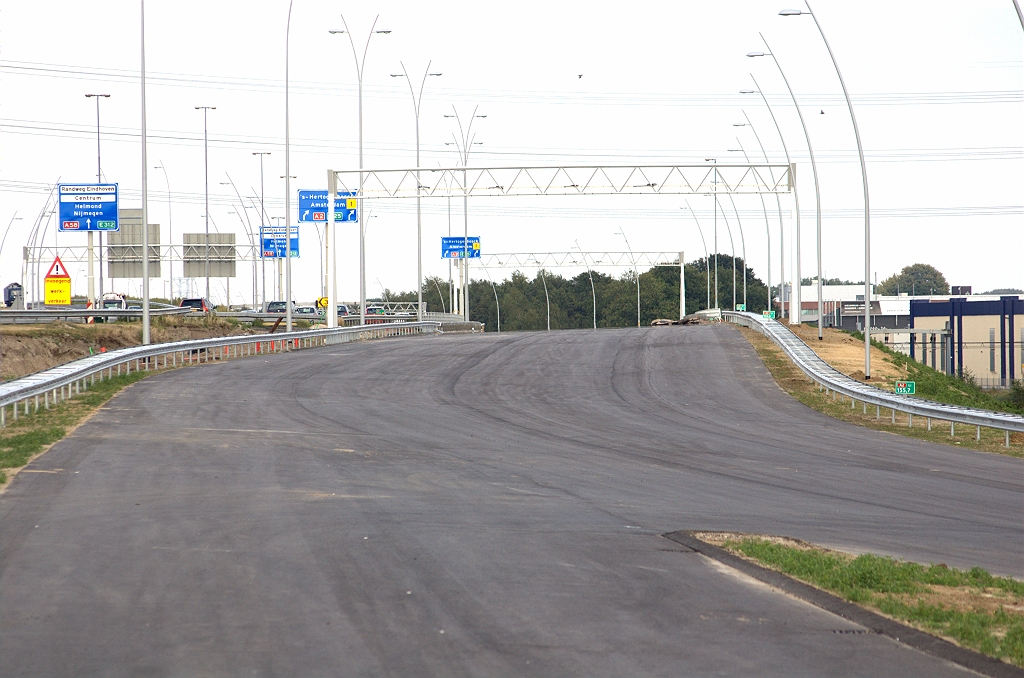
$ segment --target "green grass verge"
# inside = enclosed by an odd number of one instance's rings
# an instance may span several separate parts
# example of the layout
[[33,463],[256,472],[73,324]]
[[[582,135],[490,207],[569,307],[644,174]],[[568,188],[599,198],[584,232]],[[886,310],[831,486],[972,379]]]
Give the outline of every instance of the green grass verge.
[[[908,355],[900,353],[877,341],[872,341],[872,345],[886,354],[888,361],[908,371],[908,379],[916,382],[916,395],[921,398],[945,403],[1020,414],[1024,415],[1024,385],[1018,384],[1008,392],[994,392],[981,389],[973,383],[973,377],[968,373],[962,378],[951,376],[911,359]],[[863,334],[852,331],[851,336],[863,342]]]
[[134,372],[98,382],[82,393],[67,401],[52,406],[48,410],[42,407],[36,412],[33,403],[30,407],[31,415],[21,416],[14,422],[10,408],[6,413],[7,426],[0,430],[0,487],[8,481],[7,470],[20,468],[50,445],[61,439],[72,429],[125,387],[144,378],[154,372]]
[[992,575],[981,568],[960,570],[942,565],[924,565],[868,554],[857,556],[814,548],[801,548],[758,538],[726,540],[722,546],[791,576],[924,630],[954,639],[958,644],[1024,667],[1024,612],[1019,608],[1024,594],[1024,582]]
[[740,331],[748,340],[761,358],[780,387],[792,396],[812,409],[837,419],[876,430],[936,443],[1017,457],[1024,457],[1024,433],[1014,433],[1010,435],[1011,447],[1005,447],[1005,432],[982,427],[980,440],[976,439],[976,428],[962,424],[955,428],[955,435],[951,436],[949,422],[933,421],[932,430],[928,430],[927,417],[913,417],[913,426],[906,415],[899,414],[896,423],[891,422],[891,412],[883,408],[879,419],[875,407],[864,408],[862,403],[852,409],[848,399],[840,400],[821,391],[799,370],[779,347],[758,332],[740,327]]

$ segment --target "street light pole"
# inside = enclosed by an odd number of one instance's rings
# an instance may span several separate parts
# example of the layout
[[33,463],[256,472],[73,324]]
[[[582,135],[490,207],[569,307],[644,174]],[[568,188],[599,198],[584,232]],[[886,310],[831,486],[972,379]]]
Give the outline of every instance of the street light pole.
[[[870,310],[871,296],[870,273],[870,218],[869,195],[866,165],[859,129],[846,85],[833,53],[821,26],[808,1],[804,2],[816,25],[828,51],[841,85],[851,118],[857,144],[862,177],[864,201],[865,235],[865,295],[864,299],[865,309],[864,335],[865,347],[865,379],[870,379]],[[819,339],[821,331],[821,302],[820,287],[821,283],[820,260],[820,232],[819,234]],[[801,10],[783,10],[779,15],[790,16],[804,14]],[[1016,0],[1013,1],[1020,16],[1020,10]]]
[[[285,234],[286,241],[285,256],[285,273],[286,283],[285,287],[286,331],[291,332],[293,328],[292,310],[292,275],[290,242],[291,228],[291,196],[290,181],[292,177],[290,173],[290,79],[290,22],[294,0],[290,0],[286,28],[285,95]],[[333,201],[333,197],[329,198]]]
[[209,196],[208,173],[208,137],[207,118],[208,110],[216,110],[216,107],[206,106],[196,106],[195,110],[203,110],[204,124],[204,161],[205,183],[205,293],[205,297],[208,303],[212,303],[210,300],[210,255],[209,232]]
[[[767,288],[768,292],[767,303],[767,308],[770,312],[772,306],[771,293],[771,259],[770,236],[770,226],[765,204],[763,194],[759,194],[762,203],[763,213],[765,218],[766,228],[767,254],[766,260],[767,262]],[[740,149],[743,154],[746,162],[750,165],[750,159],[738,137],[735,137]],[[740,124],[734,124],[734,126],[743,126],[750,123],[742,123]]]
[[[88,259],[88,287],[89,299],[93,306],[97,305],[96,288],[96,279],[94,267],[94,238],[93,231],[89,231],[87,237]],[[102,183],[100,143],[100,111],[99,104],[100,98],[109,98],[111,94],[85,94],[86,98],[96,98],[97,142],[97,183]],[[102,296],[102,231],[99,236],[100,252],[100,296]]]
[[706,158],[704,162],[711,162],[715,165],[714,169],[713,188],[714,228],[713,245],[715,251],[714,266],[714,292],[715,308],[720,308],[718,294],[718,256],[717,233],[717,211],[718,207],[717,188],[717,160],[714,158]]
[[637,328],[641,327],[640,300],[640,277],[636,265],[635,259],[629,242],[623,228],[620,226],[619,234],[623,236],[630,254],[632,265],[633,263],[634,274],[636,278],[637,292]]
[[[728,194],[736,217],[741,237],[741,241],[743,264],[742,268],[743,274],[743,304],[746,311],[747,299],[747,283],[746,266],[747,262],[745,250],[745,236],[742,227],[742,223],[731,192]],[[733,267],[735,279],[735,260]],[[733,309],[735,312],[735,303]]]
[[[464,321],[469,321],[469,301],[468,297],[469,285],[468,215],[468,192],[467,177],[468,155],[473,145],[480,145],[481,142],[474,142],[475,136],[471,134],[472,124],[476,118],[486,118],[487,116],[477,114],[478,106],[474,107],[474,112],[470,117],[467,127],[464,129],[457,111],[453,105],[453,115],[444,117],[454,117],[459,127],[461,139],[455,138],[454,144],[461,155],[463,170],[464,220],[464,247],[462,261],[460,261],[460,272],[463,273],[460,287],[462,288],[462,308]],[[446,145],[452,145],[452,142],[446,142]]]
[[158,165],[153,169],[161,169],[165,179],[165,184],[167,188],[168,216],[168,243],[169,253],[168,261],[169,269],[170,299],[172,303],[174,298],[173,275],[173,222],[172,213],[171,190],[169,184],[169,179],[163,162],[160,160]]
[[403,62],[399,62],[404,73],[398,74],[391,74],[391,77],[405,77],[410,89],[410,93],[412,97],[415,121],[416,145],[417,219],[417,321],[423,321],[422,276],[422,231],[421,212],[420,151],[420,135],[419,122],[423,92],[427,76],[441,77],[442,73],[430,73],[430,66],[432,62],[428,62],[421,82],[418,97],[413,89],[413,85]]
[[[726,226],[730,241],[733,274],[732,295],[732,310],[735,310],[736,304],[736,273],[735,264],[736,256],[734,242],[731,232],[731,227],[726,216],[724,208],[723,208],[723,220]],[[717,206],[719,200],[716,193],[715,200]]]
[[[813,149],[802,113],[798,103],[785,75],[778,61],[764,37],[759,33],[769,52],[752,52],[747,54],[748,57],[771,56],[777,67],[786,85],[798,114],[808,148],[816,192],[816,211],[817,265],[818,328],[819,340],[823,338],[823,325],[822,286],[821,237],[821,220],[820,193],[818,177]],[[794,284],[794,290],[802,283],[799,277],[799,258],[800,242],[798,233],[797,240],[797,262],[798,272],[797,279]],[[798,318],[803,310],[798,307]]]
[[710,293],[711,295],[710,264],[709,255],[705,240],[700,225],[692,208],[686,200],[687,208],[690,210],[698,229],[705,252],[706,269],[707,277],[707,283],[706,287],[707,295],[707,303],[706,308],[710,310],[711,306]]
[[261,225],[259,238],[261,242],[259,246],[261,263],[262,287],[262,303],[266,304],[265,257],[263,253],[263,239],[265,227],[267,224],[267,216],[265,208],[264,163],[264,156],[268,156],[272,152],[253,152],[252,155],[260,157],[260,175],[261,179],[260,206],[261,215],[260,220]]
[[576,247],[581,253],[584,259],[584,262],[587,267],[588,274],[592,288],[593,314],[593,329],[597,330],[596,319],[596,291],[590,267],[588,262],[586,253],[584,253],[579,245],[578,240],[575,240]]
[[140,26],[141,86],[141,164],[142,171],[141,182],[142,214],[142,275],[143,279],[142,320],[142,345],[151,344],[149,268],[148,188],[147,131],[146,102],[145,32],[144,0],[140,0]]
[[[366,286],[365,245],[363,207],[363,185],[364,181],[363,164],[363,116],[362,93],[364,70],[368,47],[373,34],[390,34],[390,30],[374,30],[379,16],[375,17],[365,43],[362,60],[358,58],[352,34],[343,15],[341,17],[345,30],[329,30],[330,34],[346,34],[349,40],[356,69],[358,85],[358,137],[359,185],[357,199],[357,209],[359,233],[360,289],[360,324],[366,324]],[[329,314],[337,314],[336,306],[329,310]],[[334,194],[328,196],[329,202],[334,203]],[[332,238],[331,245],[336,244]]]

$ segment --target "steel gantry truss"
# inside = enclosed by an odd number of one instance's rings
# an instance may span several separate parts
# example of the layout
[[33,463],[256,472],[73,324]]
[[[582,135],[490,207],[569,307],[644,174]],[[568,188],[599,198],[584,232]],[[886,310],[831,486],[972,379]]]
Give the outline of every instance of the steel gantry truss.
[[578,165],[524,167],[401,169],[363,170],[360,188],[358,170],[336,171],[338,190],[350,191],[366,199],[387,198],[444,197],[448,195],[494,197],[506,196],[633,195],[727,193],[738,194],[788,193],[792,190],[790,167],[784,164],[674,165]]
[[[563,165],[553,166],[488,167],[327,170],[327,191],[329,196],[338,196],[340,190],[356,196],[360,233],[363,227],[363,200],[368,199],[385,199],[459,196],[463,197],[645,195],[756,194],[795,193],[795,166],[790,164],[755,163],[717,164],[698,164]],[[326,239],[329,247],[328,326],[336,326],[337,283],[335,201],[330,198],[328,206]],[[469,280],[467,256],[459,260],[465,268],[461,298],[466,299]],[[365,308],[365,271],[360,274],[360,305]],[[422,244],[417,251],[418,270],[422,270]],[[468,304],[463,304],[464,317],[468,320]],[[422,289],[423,279],[417,279],[417,288]],[[361,248],[359,261],[364,261],[365,255]]]

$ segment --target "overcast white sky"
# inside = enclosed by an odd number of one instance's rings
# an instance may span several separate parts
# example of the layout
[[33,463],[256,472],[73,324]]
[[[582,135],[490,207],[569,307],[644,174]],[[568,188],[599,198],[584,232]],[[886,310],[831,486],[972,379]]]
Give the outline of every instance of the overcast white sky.
[[[378,14],[377,28],[392,31],[371,40],[364,75],[364,149],[366,167],[413,167],[415,155],[412,102],[406,81],[392,77],[402,60],[411,73],[442,72],[427,82],[421,118],[422,166],[454,166],[452,108],[464,116],[480,105],[470,166],[527,164],[738,161],[736,136],[752,157],[761,154],[749,128],[733,127],[747,112],[772,162],[785,162],[778,135],[760,98],[737,93],[757,78],[774,109],[798,173],[803,222],[803,274],[814,275],[814,186],[799,120],[770,58],[745,58],[746,52],[765,49],[759,30],[773,48],[802,105],[819,165],[825,275],[858,281],[863,279],[862,191],[852,127],[828,53],[810,17],[779,17],[778,10],[802,5],[790,0],[746,2],[601,3],[597,2],[296,2],[292,22],[292,188],[323,189],[327,169],[357,168],[356,72],[346,36],[327,34],[345,18],[361,42]],[[958,2],[820,2],[812,3],[850,88],[867,156],[872,212],[872,267],[880,280],[910,263],[933,263],[952,284],[973,285],[975,291],[1024,285],[1024,34],[1010,0]],[[162,242],[204,230],[202,104],[218,107],[209,113],[210,216],[217,229],[247,241],[229,174],[244,198],[260,192],[260,170],[254,151],[271,151],[265,165],[266,207],[273,217],[284,212],[284,41],[288,2],[162,2],[147,2],[149,165],[167,168],[174,233],[169,235],[167,189],[161,170],[150,171],[150,221],[162,224]],[[102,174],[120,185],[123,207],[140,205],[141,172],[138,2],[0,2],[0,230],[12,225],[0,258],[0,286],[21,278],[21,250],[54,182],[92,182],[96,171],[95,104],[85,93],[110,93],[101,103]],[[576,241],[587,251],[624,251],[623,231],[636,251],[685,251],[688,261],[703,255],[703,245],[681,195],[609,198],[497,198],[471,201],[469,229],[490,253],[568,251]],[[415,288],[415,210],[411,200],[376,205],[367,227],[368,294]],[[758,276],[765,277],[765,222],[758,197],[737,197],[748,257]],[[315,227],[303,226],[294,297],[305,302],[319,295],[319,240]],[[438,241],[448,230],[447,204],[424,201],[425,273],[447,276]],[[358,298],[355,227],[342,233],[340,296]],[[713,238],[711,198],[689,197],[709,241]],[[251,267],[240,263],[231,301],[251,300]],[[84,234],[54,234],[52,221],[44,241],[61,246],[84,244]],[[771,231],[773,282],[778,280],[778,216]],[[786,197],[787,276],[791,266],[791,198]],[[75,293],[85,293],[84,271],[73,268]],[[452,220],[461,234],[461,201],[452,201]],[[719,250],[731,251],[719,216]],[[116,289],[133,292],[137,286],[118,281]],[[222,285],[212,295],[223,302]]]

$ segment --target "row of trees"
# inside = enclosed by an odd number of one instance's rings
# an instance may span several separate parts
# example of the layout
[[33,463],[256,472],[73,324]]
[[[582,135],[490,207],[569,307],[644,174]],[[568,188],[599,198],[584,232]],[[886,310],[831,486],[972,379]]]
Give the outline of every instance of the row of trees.
[[[509,279],[499,281],[472,279],[469,291],[470,319],[484,323],[488,332],[497,329],[499,303],[502,330],[544,330],[547,326],[549,299],[551,329],[589,328],[594,324],[595,296],[597,327],[628,327],[637,325],[637,277],[631,270],[617,278],[595,271],[568,278],[542,269],[532,279],[517,270]],[[679,267],[655,267],[639,275],[640,324],[647,325],[656,318],[678,319],[679,315]],[[746,273],[747,309],[759,313],[768,307],[768,289],[738,257],[736,261],[735,291],[733,285],[733,260],[729,255],[718,254],[718,304],[725,309],[732,308],[734,291],[737,304],[743,304],[743,280]],[[687,313],[708,308],[708,262],[703,258],[684,265]],[[448,310],[449,289],[447,280],[428,278],[423,286],[423,297],[430,311]],[[416,292],[390,293],[386,294],[391,301],[415,301]],[[710,297],[711,307],[715,304],[714,284],[715,272],[713,266],[710,273],[712,287]]]

